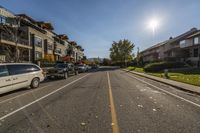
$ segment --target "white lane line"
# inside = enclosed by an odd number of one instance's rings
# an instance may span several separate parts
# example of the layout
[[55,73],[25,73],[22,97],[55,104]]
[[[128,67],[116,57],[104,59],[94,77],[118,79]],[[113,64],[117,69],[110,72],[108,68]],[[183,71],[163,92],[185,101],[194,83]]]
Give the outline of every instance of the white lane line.
[[182,97],[172,93],[160,88],[145,81],[135,77],[136,76],[133,76],[129,74],[128,75],[130,76],[141,82],[145,83],[155,88],[168,94],[180,99],[194,105],[200,108],[200,105],[196,103]]
[[31,105],[36,103],[40,101],[53,94],[59,91],[72,84],[84,78],[89,75],[91,74],[88,74],[71,82],[61,87],[56,90],[52,91],[53,92],[46,94],[48,95],[45,95],[42,97],[30,103],[25,105],[22,107],[21,107],[18,109],[5,115],[1,117],[0,116],[0,121],[1,121],[10,116],[30,106],[31,106]]
[[48,86],[44,86],[40,88],[27,92],[16,96],[2,101],[0,101],[0,104],[4,103],[8,101],[12,100],[25,95],[31,93],[33,93],[34,92],[45,88],[50,86],[52,85],[46,85]]

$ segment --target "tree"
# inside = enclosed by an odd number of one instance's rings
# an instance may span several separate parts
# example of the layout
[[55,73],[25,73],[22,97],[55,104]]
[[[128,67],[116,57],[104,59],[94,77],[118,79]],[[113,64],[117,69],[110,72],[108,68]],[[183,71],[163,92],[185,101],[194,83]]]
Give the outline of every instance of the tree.
[[106,58],[104,58],[102,64],[105,66],[110,66],[111,64],[111,60]]
[[126,39],[122,40],[120,40],[117,42],[114,41],[111,48],[110,49],[110,57],[112,61],[116,63],[120,63],[121,65],[124,64],[124,66],[127,66],[127,62],[131,61],[133,57],[133,56],[132,52],[135,46],[132,42]]

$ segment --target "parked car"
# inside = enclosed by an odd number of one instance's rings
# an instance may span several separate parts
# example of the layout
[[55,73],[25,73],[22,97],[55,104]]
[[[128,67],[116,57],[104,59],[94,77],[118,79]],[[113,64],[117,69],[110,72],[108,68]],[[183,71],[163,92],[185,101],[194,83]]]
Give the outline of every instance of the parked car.
[[67,79],[69,75],[73,74],[76,75],[78,74],[78,69],[74,64],[70,63],[65,63],[67,64],[63,63],[59,63],[57,64],[52,68],[47,69],[46,72],[48,78],[54,78],[63,77],[61,78]]
[[87,65],[86,66],[87,71],[89,71],[91,68],[91,66]]
[[11,64],[0,64],[0,94],[1,94],[15,90],[22,88],[29,87],[29,86],[32,88],[37,88],[42,81],[43,81],[45,76],[42,69],[38,66],[34,64],[17,63],[13,63]]
[[78,66],[77,64],[78,71],[81,72],[86,72],[87,70],[87,68],[85,64],[79,64]]
[[98,69],[99,67],[100,66],[95,64],[91,66],[91,69]]

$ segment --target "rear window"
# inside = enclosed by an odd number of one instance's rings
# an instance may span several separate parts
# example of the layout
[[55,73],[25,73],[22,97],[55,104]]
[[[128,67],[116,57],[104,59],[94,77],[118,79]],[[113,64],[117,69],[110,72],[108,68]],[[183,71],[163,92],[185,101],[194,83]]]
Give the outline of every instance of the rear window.
[[0,66],[0,77],[8,76],[9,74],[7,67],[5,65],[1,65],[3,66]]
[[34,65],[26,65],[22,64],[24,65],[18,64],[16,65],[7,65],[7,67],[9,71],[10,75],[14,75],[19,74],[27,73],[36,71],[40,71],[40,68]]

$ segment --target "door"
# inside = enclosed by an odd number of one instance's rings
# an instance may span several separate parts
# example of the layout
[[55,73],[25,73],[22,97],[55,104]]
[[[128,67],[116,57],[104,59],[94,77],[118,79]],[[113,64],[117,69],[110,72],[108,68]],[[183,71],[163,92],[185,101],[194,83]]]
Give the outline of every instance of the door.
[[15,65],[7,65],[7,67],[9,71],[10,75],[12,75],[12,81],[13,87],[12,89],[14,90],[22,88],[27,87],[29,83],[28,81],[29,75],[28,77],[29,73],[26,72],[26,65],[21,64],[17,64]]
[[6,65],[0,65],[0,94],[2,94],[6,92],[8,92],[12,90],[12,76],[9,76],[9,73],[7,68]]

